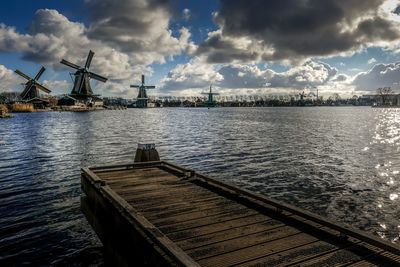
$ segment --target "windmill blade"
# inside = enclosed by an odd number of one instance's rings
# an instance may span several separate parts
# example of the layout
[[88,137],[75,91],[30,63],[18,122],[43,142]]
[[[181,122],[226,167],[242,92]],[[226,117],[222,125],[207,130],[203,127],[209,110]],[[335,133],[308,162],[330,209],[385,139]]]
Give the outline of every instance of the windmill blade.
[[75,69],[79,70],[80,68],[79,66],[70,62],[66,60],[62,59],[60,63]]
[[28,82],[26,85],[26,86],[24,90],[21,94],[22,95],[20,95],[23,100],[25,97],[31,89],[33,85],[33,82]]
[[140,88],[140,85],[130,85],[131,88]]
[[154,89],[157,87],[153,86],[144,86],[145,89]]
[[16,71],[15,69],[15,73],[19,74],[19,75],[28,80],[31,80],[31,78],[27,75],[17,69]]
[[221,95],[218,93],[211,93],[214,95]]
[[47,88],[40,84],[36,83],[35,85],[37,89],[38,88],[40,90],[41,90],[46,93],[50,93],[51,91]]
[[94,55],[94,52],[91,50],[90,50],[85,64],[85,68],[87,69],[89,68]]
[[90,78],[92,78],[102,82],[106,82],[108,79],[104,77],[91,72],[89,72]]
[[42,66],[38,73],[37,74],[34,79],[35,80],[37,81],[41,76],[46,69]]

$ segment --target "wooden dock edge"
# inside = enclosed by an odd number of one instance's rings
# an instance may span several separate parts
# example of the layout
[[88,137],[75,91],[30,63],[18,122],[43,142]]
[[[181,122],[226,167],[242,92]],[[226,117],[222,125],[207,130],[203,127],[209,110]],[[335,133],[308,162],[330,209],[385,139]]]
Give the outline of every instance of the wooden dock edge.
[[[293,206],[268,198],[264,196],[206,176],[189,169],[165,161],[134,163],[98,167],[82,168],[82,188],[88,197],[82,197],[82,209],[91,224],[98,234],[104,245],[112,248],[105,248],[112,254],[123,254],[124,250],[119,251],[119,245],[103,236],[104,231],[96,220],[100,219],[104,225],[104,219],[117,218],[109,214],[96,214],[96,211],[104,210],[111,211],[115,206],[126,222],[110,222],[110,230],[121,224],[125,226],[119,229],[119,235],[114,237],[115,241],[121,243],[120,238],[125,242],[129,239],[130,245],[134,244],[139,246],[143,252],[139,253],[140,260],[144,262],[158,258],[156,262],[148,263],[152,266],[176,265],[185,266],[199,266],[193,260],[149,222],[107,186],[105,181],[101,180],[92,170],[98,172],[106,172],[137,168],[159,167],[182,178],[209,189],[227,197],[239,200],[247,205],[253,206],[259,209],[265,209],[286,215],[291,214],[310,225],[317,224],[322,225],[322,230],[330,234],[334,232],[344,238],[350,238],[359,240],[375,247],[400,256],[400,247],[387,241],[380,239],[362,231],[351,229],[340,224],[327,220],[320,216]],[[148,248],[143,249],[143,244],[136,240],[146,240],[151,243],[153,251],[150,256]],[[127,233],[129,223],[134,225],[137,233]],[[119,263],[123,261],[124,256],[117,256]],[[90,203],[87,199],[95,199],[94,203]],[[129,266],[124,263],[120,266]]]
[[[117,266],[130,266],[137,265],[139,262],[149,266],[200,266],[195,261],[184,252],[173,242],[123,199],[118,195],[102,180],[88,168],[82,168],[81,179],[82,190],[87,195],[81,198],[81,208],[85,216],[94,229],[104,245],[107,256]],[[154,162],[151,164],[146,164],[138,163],[128,168],[140,168],[144,166],[161,166],[161,162]]]

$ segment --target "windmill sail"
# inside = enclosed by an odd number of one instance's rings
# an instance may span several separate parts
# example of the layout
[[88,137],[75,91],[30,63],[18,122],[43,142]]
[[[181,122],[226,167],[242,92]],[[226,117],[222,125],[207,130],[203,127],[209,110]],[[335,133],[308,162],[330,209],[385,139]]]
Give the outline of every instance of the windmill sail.
[[15,72],[16,73],[27,80],[29,80],[25,83],[25,87],[23,91],[20,95],[21,99],[24,100],[29,100],[40,97],[39,91],[42,91],[46,93],[50,93],[51,91],[47,88],[38,82],[39,79],[42,75],[46,69],[42,66],[38,73],[36,74],[34,78],[32,78],[27,75],[21,71],[17,69]]
[[212,92],[212,85],[210,85],[210,88],[208,93],[202,93],[200,94],[207,95],[208,95],[208,99],[206,103],[207,106],[209,107],[213,107],[215,106],[215,102],[213,98],[214,95],[219,95],[219,93],[216,93]]
[[31,78],[27,75],[17,69],[16,71],[15,69],[15,73],[16,73],[28,80],[31,80]]
[[84,67],[81,67],[64,59],[62,59],[60,63],[70,67],[77,70],[74,74],[75,78],[74,79],[74,83],[73,88],[70,95],[78,96],[87,99],[94,95],[90,83],[91,78],[105,83],[108,79],[104,77],[89,71],[92,60],[95,53],[90,50],[85,63]]
[[62,59],[60,63],[75,69],[78,69],[79,71],[80,67],[79,66],[70,62],[66,60]]
[[145,75],[144,77],[143,73],[141,77],[142,83],[141,85],[132,85],[129,87],[133,88],[137,88],[139,89],[137,99],[136,106],[142,108],[146,108],[148,105],[148,99],[146,89],[154,89],[157,87],[153,86],[149,86],[145,85]]

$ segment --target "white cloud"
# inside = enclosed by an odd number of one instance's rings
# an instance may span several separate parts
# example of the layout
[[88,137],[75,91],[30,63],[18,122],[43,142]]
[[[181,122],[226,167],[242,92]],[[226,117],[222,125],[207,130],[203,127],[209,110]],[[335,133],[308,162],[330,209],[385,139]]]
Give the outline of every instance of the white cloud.
[[356,75],[353,80],[353,85],[355,85],[358,90],[367,91],[374,91],[381,87],[391,87],[397,89],[400,83],[400,62],[395,63],[383,64],[378,64],[373,67],[367,72],[362,72]]
[[337,83],[344,82],[347,77],[337,75],[337,70],[325,63],[309,61],[299,66],[295,66],[284,72],[276,72],[268,68],[260,69],[257,65],[237,64],[233,64],[215,65],[206,63],[204,58],[196,58],[185,64],[177,65],[163,80],[162,92],[167,91],[174,91],[188,89],[187,93],[199,92],[205,89],[211,84],[217,86],[220,91],[229,92],[233,90],[250,92],[267,91],[281,92],[294,89],[313,88],[331,83],[335,78]]
[[371,58],[368,60],[368,64],[373,64],[377,62],[378,61],[374,58]]
[[11,70],[0,64],[0,92],[6,92],[11,91],[14,89],[18,88],[19,84],[20,82],[21,84],[21,79]]
[[190,10],[188,8],[184,8],[186,9],[183,9],[182,14],[182,16],[184,20],[188,20],[190,19],[192,15]]
[[161,91],[176,91],[184,89],[192,89],[194,88],[199,89],[205,87],[207,87],[211,84],[215,84],[223,79],[222,75],[216,71],[215,65],[205,63],[202,58],[196,57],[189,62],[185,64],[179,64],[173,69],[169,72],[167,76],[161,82]]
[[72,87],[72,81],[62,80],[44,80],[42,83],[43,85],[52,91],[52,94],[69,94]]

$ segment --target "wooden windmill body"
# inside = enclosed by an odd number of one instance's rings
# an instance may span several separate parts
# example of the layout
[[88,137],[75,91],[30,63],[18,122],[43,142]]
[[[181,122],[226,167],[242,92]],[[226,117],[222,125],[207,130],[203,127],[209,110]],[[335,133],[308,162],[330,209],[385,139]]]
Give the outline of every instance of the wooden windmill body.
[[155,86],[149,86],[145,85],[145,77],[146,76],[142,75],[142,81],[141,85],[132,85],[129,87],[134,88],[138,88],[138,94],[136,103],[136,107],[141,108],[147,108],[148,104],[148,98],[147,94],[146,89],[155,89]]
[[207,107],[215,107],[216,103],[213,98],[214,95],[219,95],[219,93],[216,93],[212,92],[212,87],[210,84],[210,88],[208,93],[202,93],[200,94],[207,95],[208,95],[208,98],[206,104]]
[[25,101],[29,101],[36,98],[40,98],[40,91],[42,91],[46,93],[50,93],[51,91],[47,88],[38,82],[39,78],[41,77],[45,70],[45,69],[46,68],[42,67],[41,68],[34,78],[32,78],[21,71],[17,69],[15,72],[16,73],[27,80],[26,84],[25,82],[25,87],[23,91],[20,95],[21,100]]
[[64,59],[59,62],[76,70],[74,74],[74,84],[70,96],[77,100],[85,102],[87,104],[95,98],[99,98],[94,94],[90,84],[90,79],[94,79],[102,82],[106,82],[107,78],[94,73],[89,70],[94,54],[94,52],[90,50],[87,58],[84,67],[78,65],[70,62]]

